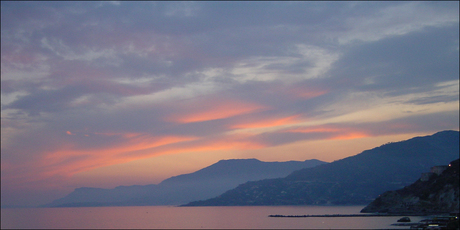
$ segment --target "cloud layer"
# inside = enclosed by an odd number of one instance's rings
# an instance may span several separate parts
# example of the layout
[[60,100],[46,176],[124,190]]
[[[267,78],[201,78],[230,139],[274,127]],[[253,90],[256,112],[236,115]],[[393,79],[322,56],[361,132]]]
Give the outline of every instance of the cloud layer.
[[75,174],[98,168],[169,154],[225,150],[238,151],[268,148],[308,140],[342,140],[389,135],[431,133],[446,129],[459,129],[459,2],[90,2],[1,2],[1,136],[2,204],[19,204],[20,198],[10,195],[24,188],[33,190],[59,189]]

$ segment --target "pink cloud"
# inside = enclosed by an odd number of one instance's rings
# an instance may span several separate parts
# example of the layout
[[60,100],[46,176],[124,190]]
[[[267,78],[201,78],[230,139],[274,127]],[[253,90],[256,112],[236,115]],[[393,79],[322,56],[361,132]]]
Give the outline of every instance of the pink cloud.
[[295,116],[291,116],[279,118],[258,119],[256,118],[249,120],[251,121],[246,121],[238,122],[235,124],[230,125],[229,128],[234,129],[258,128],[274,127],[279,126],[290,124],[294,124],[301,121],[300,119],[300,115],[293,115]]
[[199,104],[183,104],[185,108],[182,108],[180,114],[174,114],[167,118],[167,120],[180,123],[187,123],[198,122],[221,119],[232,117],[239,115],[246,114],[268,108],[265,106],[247,102],[243,102],[235,100],[217,100],[209,99]]
[[[118,137],[117,142],[105,147],[95,147],[88,149],[79,149],[73,142],[61,143],[60,147],[54,150],[47,152],[43,152],[41,157],[34,161],[24,162],[20,164],[14,164],[10,162],[2,162],[2,183],[12,185],[23,188],[34,185],[40,184],[40,181],[54,181],[57,186],[59,181],[69,177],[76,173],[110,165],[119,164],[165,154],[175,154],[185,152],[232,150],[256,149],[265,147],[265,145],[250,140],[244,135],[222,135],[211,138],[206,138],[200,139],[195,137],[175,136],[153,136],[145,134],[133,133],[96,133],[92,135],[113,136]],[[71,138],[79,138],[74,133]],[[65,133],[72,133],[69,130]]]

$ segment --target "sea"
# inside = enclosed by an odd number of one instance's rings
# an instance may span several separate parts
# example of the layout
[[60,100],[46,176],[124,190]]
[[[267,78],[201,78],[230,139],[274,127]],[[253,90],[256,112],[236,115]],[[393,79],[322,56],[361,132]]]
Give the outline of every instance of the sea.
[[[16,229],[409,229],[409,227],[393,226],[402,216],[372,217],[308,217],[304,218],[294,217],[269,217],[269,215],[312,215],[335,214],[357,214],[365,206],[236,206],[214,207],[187,207],[165,206],[132,206],[128,207],[82,207],[60,208],[1,208],[1,228]],[[426,217],[410,216],[412,222],[418,222]]]

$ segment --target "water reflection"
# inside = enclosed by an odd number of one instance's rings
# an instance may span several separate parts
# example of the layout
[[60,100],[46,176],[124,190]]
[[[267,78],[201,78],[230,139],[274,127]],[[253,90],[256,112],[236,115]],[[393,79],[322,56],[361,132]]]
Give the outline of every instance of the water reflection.
[[[164,229],[197,228],[226,229],[224,228],[236,229],[240,228],[289,229],[307,228],[312,229],[368,229],[383,228],[388,229],[401,227],[391,225],[401,217],[336,217],[284,218],[269,218],[271,214],[293,215],[336,214],[357,214],[364,206],[268,206],[228,207],[184,207],[162,206],[147,206],[143,207],[92,207],[70,208],[40,208],[18,209],[1,209],[1,228],[44,228],[48,229],[63,228],[111,228]],[[414,223],[420,221],[423,217],[410,217]]]

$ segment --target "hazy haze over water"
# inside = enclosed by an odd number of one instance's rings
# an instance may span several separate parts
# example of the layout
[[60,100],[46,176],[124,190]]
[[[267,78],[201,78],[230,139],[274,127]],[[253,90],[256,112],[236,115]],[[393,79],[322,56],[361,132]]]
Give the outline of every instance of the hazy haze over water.
[[[297,229],[303,228],[310,229],[385,229],[396,228],[396,226],[390,226],[401,217],[362,217],[310,218],[269,218],[269,214],[294,215],[331,214],[357,214],[364,206],[247,206],[217,207],[184,207],[162,206],[146,206],[144,207],[95,207],[73,208],[40,208],[18,209],[1,209],[1,228],[44,228],[48,229],[63,228],[135,228],[140,229],[144,228],[155,229],[194,228],[210,228],[215,229],[228,228],[235,229],[239,228],[286,229],[292,228]],[[411,217],[413,222],[418,222],[423,217]]]

